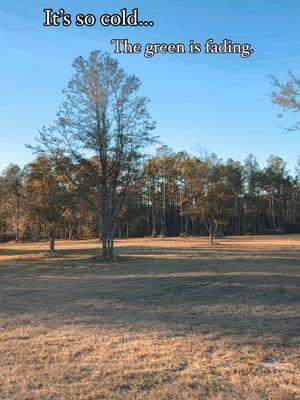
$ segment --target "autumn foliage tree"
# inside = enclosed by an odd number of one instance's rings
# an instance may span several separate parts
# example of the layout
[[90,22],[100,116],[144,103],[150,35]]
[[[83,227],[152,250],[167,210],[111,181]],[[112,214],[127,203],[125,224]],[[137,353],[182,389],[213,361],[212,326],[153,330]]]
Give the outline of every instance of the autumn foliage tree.
[[64,213],[67,207],[69,195],[68,189],[68,185],[64,177],[61,173],[60,167],[56,157],[40,155],[31,163],[26,168],[25,194],[27,215],[29,219],[38,221],[43,227],[49,238],[49,250],[51,255],[55,254],[55,232],[62,222]]
[[1,224],[6,227],[5,235],[10,238],[14,237],[15,241],[19,243],[23,228],[23,203],[22,199],[23,195],[23,171],[17,164],[10,164],[3,172],[0,178],[0,236],[1,234]]
[[212,244],[218,231],[219,227],[228,223],[233,204],[234,194],[228,181],[228,177],[225,172],[225,168],[218,159],[213,156],[205,162],[198,163],[202,171],[198,175],[198,185],[194,185],[194,198],[190,210],[191,214],[202,220],[206,227],[210,238]]

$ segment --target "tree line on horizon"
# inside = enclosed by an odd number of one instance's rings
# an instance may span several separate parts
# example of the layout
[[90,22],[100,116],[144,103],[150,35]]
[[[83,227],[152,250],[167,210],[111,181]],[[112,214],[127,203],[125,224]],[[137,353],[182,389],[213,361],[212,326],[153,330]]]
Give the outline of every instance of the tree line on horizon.
[[[161,236],[209,235],[211,240],[222,235],[271,234],[293,233],[300,232],[300,184],[298,175],[294,177],[290,175],[283,160],[279,157],[273,156],[269,157],[266,168],[260,168],[254,155],[249,155],[243,163],[230,159],[224,162],[214,154],[203,157],[190,156],[185,152],[174,153],[168,146],[161,146],[153,157],[146,159],[130,186],[125,200],[116,219],[114,230],[114,237]],[[70,159],[38,155],[36,159],[22,169],[16,165],[11,165],[0,175],[0,240],[26,240],[35,241],[49,238],[54,251],[54,239],[80,239],[97,238],[101,229],[101,221],[98,214],[81,192],[79,188],[70,183],[65,172],[67,167],[69,175],[73,173]],[[85,177],[85,170],[83,165],[81,170],[75,172]]]
[[[119,65],[118,61],[105,53],[93,51],[88,58],[78,57],[73,63],[74,73],[64,92],[65,99],[52,125],[41,130],[35,145],[31,147],[36,155],[34,160],[22,169],[16,165],[9,165],[0,177],[0,240],[33,240],[50,239],[50,253],[55,253],[55,238],[74,239],[99,238],[102,244],[102,257],[109,260],[114,257],[114,237],[185,235],[209,235],[211,241],[225,234],[235,235],[271,233],[300,232],[300,196],[299,173],[295,178],[287,172],[286,163],[280,157],[270,156],[266,168],[260,168],[254,156],[250,155],[243,163],[230,159],[225,162],[213,154],[202,157],[192,156],[185,152],[174,153],[168,146],[162,145],[153,156],[145,160],[146,147],[157,142],[153,132],[155,125],[148,110],[148,98],[139,94],[140,82],[136,76],[127,74]],[[286,110],[298,111],[300,82],[292,74],[288,83],[284,85],[274,78],[273,83],[277,90],[272,96],[273,102]]]

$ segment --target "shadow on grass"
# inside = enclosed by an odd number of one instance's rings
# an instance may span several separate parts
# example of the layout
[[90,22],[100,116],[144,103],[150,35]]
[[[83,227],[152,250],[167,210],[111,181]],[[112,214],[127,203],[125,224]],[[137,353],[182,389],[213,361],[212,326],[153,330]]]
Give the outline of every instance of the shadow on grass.
[[[83,260],[61,259],[53,259],[30,262],[1,264],[0,273],[0,317],[2,321],[10,318],[24,320],[29,314],[36,320],[59,325],[81,325],[93,327],[119,327],[136,330],[149,329],[168,331],[173,334],[180,331],[187,331],[204,334],[229,335],[257,338],[270,337],[274,340],[293,341],[300,339],[300,300],[299,251],[263,251],[255,253],[255,257],[246,250],[224,250],[217,258],[215,249],[188,249],[184,248],[140,249],[118,247],[118,252],[128,254],[128,258],[124,257],[125,262],[90,264]],[[95,249],[77,249],[59,251],[67,255],[95,255]],[[164,258],[165,252],[178,254],[181,258]]]
[[[226,258],[227,257],[235,259],[240,257],[248,259],[257,255],[260,258],[264,257],[269,258],[279,258],[300,260],[300,248],[295,246],[294,248],[289,247],[288,250],[284,248],[265,250],[258,248],[234,248],[226,247],[226,243],[218,243],[214,246],[203,246],[203,242],[200,247],[190,247],[192,248],[178,246],[171,248],[169,246],[156,248],[146,246],[118,246],[116,249],[116,254],[130,255],[134,257],[134,258],[159,256],[165,257],[174,255],[183,258],[190,258],[209,257],[213,258],[218,257]],[[49,251],[47,247],[35,249],[26,249],[15,246],[11,248],[1,247],[0,245],[0,256],[13,256],[32,255],[45,254]],[[99,250],[95,247],[91,248],[67,248],[59,247],[57,250],[57,254],[63,256],[94,256],[101,253],[101,247],[99,243]]]
[[[48,250],[47,248],[35,249],[19,249],[15,247],[10,249],[4,248],[0,248],[0,256],[15,256],[30,255],[47,254]],[[97,249],[58,249],[57,252],[58,255],[93,255],[97,254]]]

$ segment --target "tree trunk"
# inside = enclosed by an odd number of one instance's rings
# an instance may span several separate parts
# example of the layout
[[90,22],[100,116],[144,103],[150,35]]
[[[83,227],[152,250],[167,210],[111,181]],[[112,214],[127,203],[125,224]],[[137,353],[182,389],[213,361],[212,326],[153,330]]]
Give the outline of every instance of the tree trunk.
[[16,200],[16,236],[15,240],[17,244],[18,243],[20,239],[19,234],[19,217],[20,201],[19,196],[17,193]]
[[151,217],[150,199],[151,194],[151,190],[150,179],[148,182],[147,205],[147,209],[148,213],[147,218],[147,235],[150,236]]
[[162,191],[163,200],[162,204],[161,223],[161,231],[160,235],[161,237],[165,237],[166,235],[166,189],[165,176],[163,176]]
[[80,223],[79,222],[77,229],[77,237],[80,241],[82,238],[82,228]]
[[192,226],[192,234],[195,235],[195,225],[193,217],[191,220]]
[[68,239],[71,241],[72,240],[73,232],[73,227],[70,225],[69,224],[68,231],[68,237],[69,235]]
[[113,232],[109,232],[108,239],[108,258],[109,260],[113,260],[114,256],[114,245]]
[[184,228],[185,232],[183,233],[188,234],[189,232],[189,218],[187,214],[185,214],[185,221]]
[[50,246],[49,249],[51,255],[54,255],[55,253],[55,235],[53,229],[51,229],[49,235]]
[[39,227],[36,223],[34,226],[34,242],[40,241],[39,240]]
[[101,240],[102,242],[102,257],[105,259],[107,259],[108,254],[107,247],[107,236],[106,227],[105,230],[102,224]]
[[179,211],[180,215],[180,236],[183,236],[183,211],[182,202],[180,199],[180,207]]
[[112,233],[106,232],[102,232],[102,255],[104,259],[111,260],[114,258],[114,242]]
[[206,224],[207,232],[208,230],[210,243],[212,246],[214,243],[214,236],[216,232],[216,229],[213,231],[212,223],[208,223],[210,224]]
[[154,207],[152,203],[152,237],[156,237],[156,212]]
[[102,255],[104,259],[112,260],[114,257],[114,243],[113,239],[114,233],[114,223],[112,218],[108,217],[107,216],[107,212],[105,215],[105,212],[102,216],[102,224],[101,222],[102,230],[101,234],[102,248]]

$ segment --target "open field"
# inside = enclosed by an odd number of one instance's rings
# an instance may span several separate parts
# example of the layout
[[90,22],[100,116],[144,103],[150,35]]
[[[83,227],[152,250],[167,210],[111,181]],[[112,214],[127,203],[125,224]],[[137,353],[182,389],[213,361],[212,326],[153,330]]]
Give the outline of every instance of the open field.
[[109,264],[90,258],[97,253],[98,242],[94,241],[58,242],[58,257],[46,258],[42,252],[48,247],[46,243],[0,245],[0,399],[7,399],[194,399],[255,399],[300,399],[300,236],[223,238],[213,247],[209,246],[207,238],[132,239],[116,241],[118,260]]

